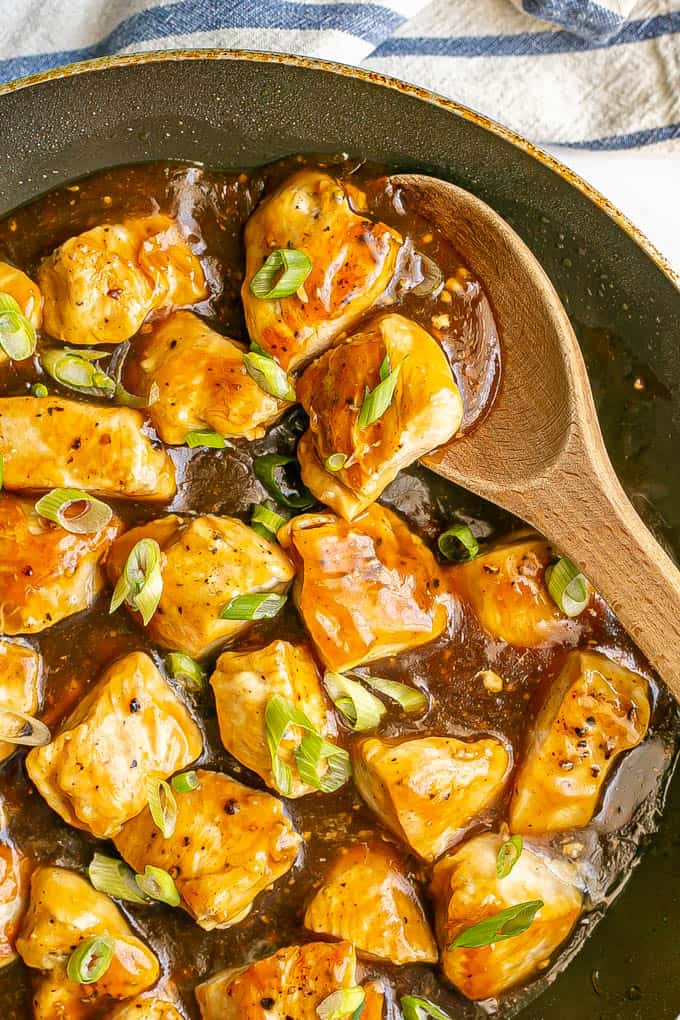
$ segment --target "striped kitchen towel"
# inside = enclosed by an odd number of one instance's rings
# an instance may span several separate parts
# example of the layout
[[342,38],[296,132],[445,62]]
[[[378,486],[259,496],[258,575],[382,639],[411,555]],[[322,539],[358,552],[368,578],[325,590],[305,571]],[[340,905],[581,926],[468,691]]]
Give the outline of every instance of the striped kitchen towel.
[[434,89],[508,125],[537,142],[600,149],[616,149],[647,146],[656,153],[661,142],[680,150],[680,0],[529,0],[180,0],[0,0],[0,83],[74,61],[151,49],[214,47],[259,49],[324,57],[386,73]]

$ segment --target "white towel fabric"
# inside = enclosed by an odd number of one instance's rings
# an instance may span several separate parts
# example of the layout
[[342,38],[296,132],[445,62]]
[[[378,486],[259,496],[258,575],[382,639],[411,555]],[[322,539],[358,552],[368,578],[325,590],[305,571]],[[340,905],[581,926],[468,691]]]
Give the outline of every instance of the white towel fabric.
[[646,147],[648,151],[680,153],[680,0],[487,0],[77,0],[0,0],[0,82],[75,61],[116,53],[181,47],[224,47],[284,51],[339,60],[406,79],[453,98],[513,128],[538,143],[611,150]]

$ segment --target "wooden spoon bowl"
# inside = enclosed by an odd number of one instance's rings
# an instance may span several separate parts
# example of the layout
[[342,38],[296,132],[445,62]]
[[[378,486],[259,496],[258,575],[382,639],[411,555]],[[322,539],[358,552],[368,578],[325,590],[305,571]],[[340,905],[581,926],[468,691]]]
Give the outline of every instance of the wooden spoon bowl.
[[680,572],[643,523],[621,487],[605,449],[584,360],[564,307],[542,267],[522,240],[500,216],[475,196],[449,183],[421,175],[393,175],[391,179],[406,206],[438,226],[482,282],[494,312],[503,350],[502,380],[493,409],[477,428],[423,459],[425,464],[440,475],[518,515],[546,536],[584,572],[674,694],[680,701]]

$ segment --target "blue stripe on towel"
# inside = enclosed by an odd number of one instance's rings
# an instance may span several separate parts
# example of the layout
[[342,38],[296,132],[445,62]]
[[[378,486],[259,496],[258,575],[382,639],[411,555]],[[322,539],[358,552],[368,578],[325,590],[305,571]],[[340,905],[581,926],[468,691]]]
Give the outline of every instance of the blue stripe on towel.
[[522,0],[522,7],[526,13],[532,16],[561,24],[571,31],[595,38],[609,38],[626,20],[625,16],[612,10],[593,0]]
[[557,144],[576,149],[603,151],[612,151],[654,144],[680,138],[680,122],[659,127],[641,130],[627,134],[607,136],[598,139],[567,143],[561,142]]

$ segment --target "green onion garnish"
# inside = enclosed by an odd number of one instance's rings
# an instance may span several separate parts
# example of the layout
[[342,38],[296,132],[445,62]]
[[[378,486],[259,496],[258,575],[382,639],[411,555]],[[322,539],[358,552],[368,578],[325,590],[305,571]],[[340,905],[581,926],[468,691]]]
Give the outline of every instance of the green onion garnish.
[[417,688],[412,687],[393,680],[366,675],[361,677],[365,682],[383,695],[396,702],[408,713],[421,713],[428,707],[428,698],[426,694]]
[[[284,506],[294,509],[305,510],[315,505],[315,498],[303,484],[300,475],[299,463],[295,457],[289,455],[275,454],[267,454],[255,458],[253,464],[255,476],[273,497]],[[294,488],[290,483],[289,476],[291,472],[291,465],[295,465],[295,477]]]
[[358,986],[337,990],[325,998],[317,1007],[316,1012],[321,1020],[346,1020],[353,1017],[357,1011],[362,1010],[365,1000],[365,993],[363,988]]
[[147,625],[157,608],[162,594],[163,586],[161,567],[161,548],[154,539],[145,538],[138,541],[129,553],[122,573],[114,589],[109,610],[111,614],[124,602],[141,613],[144,626]]
[[307,255],[297,249],[277,249],[271,252],[251,281],[250,286],[251,294],[260,299],[274,299],[287,297],[296,293],[310,274],[313,264]]
[[588,604],[589,600],[589,592],[587,579],[574,563],[566,557],[562,557],[554,564],[546,568],[545,577],[549,593],[562,612],[570,618],[574,618],[581,614]]
[[95,935],[87,938],[77,946],[68,959],[67,968],[67,975],[70,981],[82,984],[91,984],[100,979],[108,970],[113,959],[115,944],[114,940],[108,935]]
[[148,904],[149,898],[141,892],[136,883],[134,871],[121,860],[96,852],[88,868],[88,876],[95,889],[108,895],[121,900],[141,905]]
[[519,936],[529,929],[537,913],[544,905],[543,900],[534,900],[515,905],[486,918],[482,921],[459,934],[452,944],[447,947],[449,951],[459,948],[480,948]]
[[173,878],[168,872],[161,868],[146,864],[144,875],[135,875],[135,881],[140,890],[148,897],[173,907],[179,906],[180,901],[180,895]]
[[502,879],[508,876],[520,858],[523,848],[523,839],[521,835],[514,835],[502,844],[498,851],[496,861],[496,871],[498,879]]
[[47,397],[49,392],[47,387],[42,383],[34,383],[31,387],[31,392],[34,397],[39,398],[43,398]]
[[449,1014],[428,1000],[420,997],[410,996],[403,996],[400,1002],[404,1020],[438,1020],[452,1020]]
[[147,779],[146,784],[148,805],[153,821],[165,839],[171,838],[175,832],[177,817],[177,806],[175,798],[169,783],[152,777]]
[[6,292],[0,290],[0,313],[6,312],[8,311],[21,313],[21,308],[19,304],[13,296]]
[[281,595],[277,593],[259,593],[255,594],[247,594],[236,596],[224,607],[220,614],[220,619],[229,620],[248,621],[274,618],[280,612],[287,600],[287,595]]
[[226,440],[221,434],[209,429],[192,430],[186,434],[185,439],[186,444],[189,448],[206,447],[218,449],[224,449],[226,446]]
[[[279,695],[274,695],[268,701],[265,710],[265,734],[270,753],[275,784],[280,793],[286,796],[290,793],[292,782],[292,769],[279,756],[279,747],[290,725],[305,730],[305,736],[295,752],[295,758],[300,778],[309,785],[325,792],[333,792],[346,782],[351,773],[350,759],[346,751],[326,741],[318,734],[305,714],[290,702]],[[324,758],[327,762],[327,772],[322,776],[320,770],[321,763]]]
[[45,746],[51,742],[50,730],[43,722],[35,717],[0,703],[0,741],[19,746],[34,747]]
[[381,701],[368,691],[359,683],[342,674],[330,670],[325,672],[323,679],[324,686],[333,703],[350,727],[357,732],[361,732],[377,728],[380,724],[386,712],[385,708]]
[[[36,502],[35,509],[39,515],[58,524],[65,530],[74,534],[85,534],[98,532],[108,524],[113,516],[111,508],[105,503],[80,490],[64,488],[58,488],[52,490]],[[77,508],[75,513],[69,513],[73,508]]]
[[111,397],[115,395],[116,384],[109,376],[99,370],[93,362],[98,359],[110,356],[107,352],[85,349],[74,351],[68,348],[46,350],[41,355],[41,363],[44,370],[58,382],[70,389],[94,395]]
[[16,361],[23,360],[32,356],[36,348],[36,332],[32,324],[22,313],[19,305],[13,297],[5,292],[0,292],[0,347],[9,358]]
[[291,402],[295,402],[296,396],[294,388],[286,372],[272,357],[254,352],[250,352],[244,356],[244,364],[247,372],[262,390],[275,398]]
[[358,429],[364,430],[382,417],[391,404],[402,367],[409,355],[405,356],[392,370],[390,367],[389,357],[386,353],[379,371],[381,382],[371,391],[367,386],[358,420]]
[[326,458],[324,462],[324,466],[327,471],[334,472],[340,471],[345,465],[349,458],[346,454],[340,453],[335,453]]
[[200,789],[200,783],[196,771],[191,770],[178,774],[171,779],[172,788],[179,793],[187,793],[195,790]]
[[463,562],[473,560],[479,552],[479,545],[469,526],[462,524],[452,526],[438,537],[438,548],[445,558],[454,562]]
[[253,509],[251,520],[251,527],[259,534],[268,540],[275,541],[277,533],[280,527],[286,523],[286,518],[280,514],[267,503],[256,505]]
[[173,652],[166,656],[165,663],[169,674],[177,683],[194,690],[199,690],[203,688],[205,681],[205,673],[199,664],[187,654],[180,652]]

